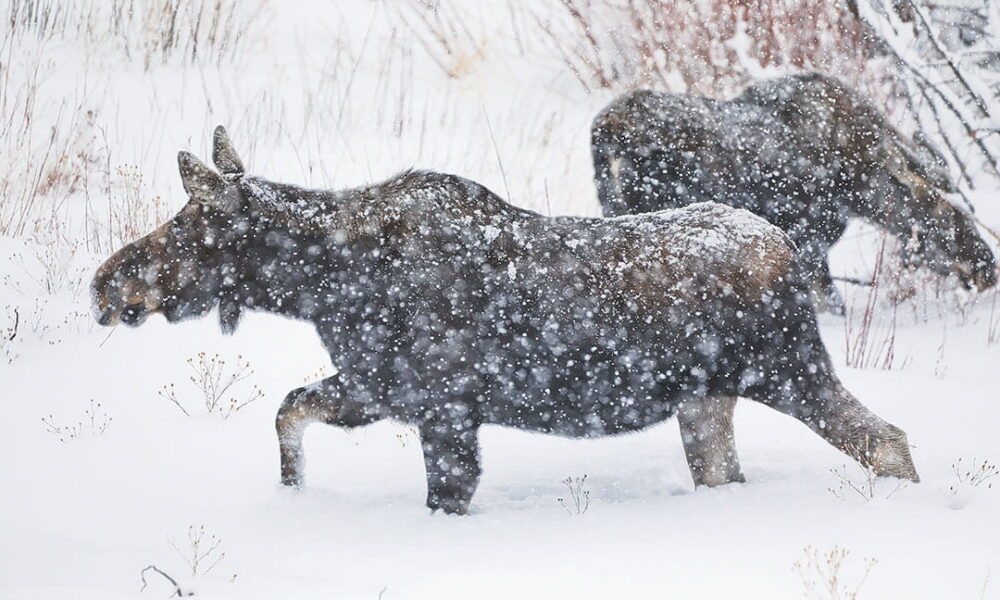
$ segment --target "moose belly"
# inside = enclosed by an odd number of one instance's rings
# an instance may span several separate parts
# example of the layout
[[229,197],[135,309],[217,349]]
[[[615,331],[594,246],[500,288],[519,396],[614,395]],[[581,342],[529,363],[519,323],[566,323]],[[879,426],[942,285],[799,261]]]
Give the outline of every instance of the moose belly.
[[493,424],[568,437],[599,437],[637,431],[663,421],[671,416],[678,402],[702,396],[715,387],[706,370],[657,357],[630,361],[621,355],[597,357],[591,352],[550,356],[518,357],[513,360],[487,357],[474,361],[466,354],[463,361],[446,365],[436,362],[433,366],[412,364],[394,373],[386,400],[389,414],[399,420],[418,423],[431,414],[471,419],[482,424]]

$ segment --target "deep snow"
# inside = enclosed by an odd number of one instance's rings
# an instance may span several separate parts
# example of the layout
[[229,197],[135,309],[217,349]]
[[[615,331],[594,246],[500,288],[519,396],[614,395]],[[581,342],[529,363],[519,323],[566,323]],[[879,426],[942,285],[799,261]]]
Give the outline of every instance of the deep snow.
[[[415,433],[385,422],[350,433],[315,424],[306,435],[307,486],[297,493],[279,487],[274,412],[287,391],[315,379],[329,361],[309,325],[251,313],[232,338],[220,335],[215,317],[170,326],[156,317],[138,329],[101,329],[92,321],[85,285],[66,284],[48,293],[34,240],[0,238],[0,307],[19,307],[22,322],[16,340],[0,348],[4,414],[0,433],[0,598],[134,598],[143,566],[156,565],[204,598],[395,598],[623,597],[802,598],[803,585],[792,564],[805,558],[803,547],[850,549],[842,580],[859,581],[865,556],[878,558],[860,598],[1000,598],[1000,490],[978,488],[953,494],[955,461],[1000,460],[998,417],[1000,342],[987,345],[988,330],[1000,321],[998,292],[964,300],[962,313],[951,298],[899,311],[896,370],[851,369],[844,366],[844,320],[824,316],[823,334],[846,384],[867,406],[908,432],[922,482],[894,492],[895,482],[880,483],[877,500],[867,501],[852,492],[838,500],[836,468],[862,482],[861,469],[798,423],[749,401],[737,405],[736,435],[747,484],[693,491],[675,421],[623,438],[575,441],[486,427],[481,435],[485,473],[469,517],[431,516],[423,506],[425,474]],[[113,164],[142,164],[144,196],[162,195],[173,210],[183,201],[172,153],[184,147],[206,158],[212,125],[227,122],[251,174],[303,184],[336,187],[370,181],[411,165],[455,172],[478,180],[516,204],[553,214],[597,214],[587,148],[589,120],[610,96],[583,94],[551,58],[518,55],[484,32],[485,56],[472,55],[458,80],[444,78],[411,41],[414,76],[380,74],[391,45],[379,4],[361,4],[326,15],[321,4],[295,15],[266,8],[262,39],[239,64],[222,69],[169,65],[144,73],[139,65],[115,62],[105,48],[63,41],[25,50],[54,59],[42,90],[54,109],[74,90],[95,89],[87,77],[108,82],[113,92],[87,92],[111,140]],[[196,410],[198,398],[185,360],[200,351],[247,359],[256,370],[241,391],[256,383],[265,395],[227,420],[197,410],[188,418],[156,392],[174,382],[179,400]],[[210,572],[193,577],[171,541],[186,553],[189,524],[219,536],[225,556]],[[871,270],[874,234],[859,226],[835,249],[833,272],[863,276]],[[92,400],[113,420],[104,432],[62,442],[41,420],[69,427],[82,419]],[[567,497],[561,479],[585,475],[592,502],[585,515],[569,515],[556,499]],[[403,133],[393,138],[392,94],[392,77],[413,86]],[[84,284],[105,253],[80,251],[70,262],[69,274]],[[342,38],[355,54],[329,82],[331,36]],[[975,196],[983,221],[1000,230],[996,189]],[[143,597],[166,598],[172,590],[153,574]],[[78,192],[62,217],[79,225],[83,205]],[[849,306],[859,290],[845,289]]]

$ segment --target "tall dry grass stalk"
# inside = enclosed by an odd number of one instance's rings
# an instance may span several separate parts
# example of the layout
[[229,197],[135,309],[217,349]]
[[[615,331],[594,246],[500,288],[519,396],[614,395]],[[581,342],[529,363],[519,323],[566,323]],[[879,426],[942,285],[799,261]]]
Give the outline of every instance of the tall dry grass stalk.
[[166,62],[175,56],[192,63],[203,61],[218,64],[239,52],[247,39],[246,35],[258,17],[263,0],[235,2],[220,0],[10,0],[6,22],[8,38],[29,34],[43,41],[64,38],[88,39],[102,44],[111,43],[116,45],[128,60],[139,59],[147,71],[152,64]]
[[[135,195],[143,181],[135,181],[136,167],[124,166],[112,157],[118,155],[118,139],[108,139],[108,121],[115,118],[121,98],[114,95],[110,73],[135,67],[144,71],[165,65],[179,66],[182,71],[220,66],[249,48],[264,0],[237,1],[221,0],[9,0],[0,29],[0,154],[3,158],[0,174],[0,236],[40,238],[46,246],[82,244],[87,251],[104,252],[147,231],[164,214],[158,199]],[[87,56],[82,62],[83,72],[66,71],[65,63],[76,64],[79,53]]]
[[892,301],[887,319],[881,310],[880,300],[884,300],[886,283],[887,243],[888,235],[883,232],[874,266],[871,286],[864,288],[859,306],[857,300],[848,304],[844,320],[845,336],[845,359],[848,366],[861,369],[875,369],[890,370],[894,368],[900,368],[906,364],[906,360],[899,361],[896,352],[896,334],[898,311],[898,303]]
[[863,79],[870,55],[860,24],[841,2],[802,2],[798,0],[560,0],[562,15],[536,11],[533,18],[552,50],[560,55],[584,87],[618,89],[645,87],[695,93],[716,97],[729,94],[759,72],[770,69],[791,70],[819,70],[835,73],[855,85]]

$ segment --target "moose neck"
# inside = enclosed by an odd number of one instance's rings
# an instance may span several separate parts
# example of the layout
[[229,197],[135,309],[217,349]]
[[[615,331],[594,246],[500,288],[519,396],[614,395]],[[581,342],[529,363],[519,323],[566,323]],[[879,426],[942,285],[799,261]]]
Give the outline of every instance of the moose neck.
[[870,175],[867,184],[857,197],[854,208],[857,215],[883,228],[891,235],[905,244],[913,236],[913,226],[918,224],[918,215],[914,214],[915,202],[906,188],[886,172],[876,171]]
[[[369,239],[346,239],[346,233],[335,225],[338,206],[345,200],[337,193],[305,189],[248,178],[244,184],[244,192],[258,200],[255,222],[249,226],[245,244],[239,260],[239,281],[235,288],[235,301],[246,308],[270,312],[297,319],[314,320],[348,290],[343,288],[365,286],[365,273],[371,271],[374,241]],[[350,207],[338,207],[340,214],[352,214]]]
[[253,310],[260,310],[298,319],[314,320],[345,296],[364,294],[373,283],[371,278],[372,264],[361,244],[331,245],[326,236],[270,230],[257,237],[257,244],[248,248],[244,257],[236,296],[241,305]]

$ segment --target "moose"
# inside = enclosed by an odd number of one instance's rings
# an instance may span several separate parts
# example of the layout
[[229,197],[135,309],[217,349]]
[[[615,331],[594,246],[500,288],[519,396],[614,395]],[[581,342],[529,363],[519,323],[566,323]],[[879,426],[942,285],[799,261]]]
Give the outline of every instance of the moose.
[[214,134],[213,170],[186,151],[179,154],[180,175],[189,200],[176,216],[145,237],[126,245],[99,268],[91,286],[98,323],[136,326],[157,312],[171,322],[207,314],[217,306],[222,331],[233,332],[245,310],[264,311],[313,322],[337,372],[333,376],[290,392],[278,410],[276,421],[282,484],[299,487],[303,481],[303,429],[313,421],[350,429],[388,418],[418,429],[426,468],[428,508],[465,515],[481,475],[478,430],[488,424],[572,437],[598,437],[640,430],[677,415],[694,484],[711,486],[744,481],[735,448],[732,417],[736,397],[748,397],[801,421],[834,446],[883,475],[918,481],[904,432],[867,410],[838,380],[820,335],[790,241],[780,230],[748,212],[714,203],[622,218],[549,217],[512,206],[481,185],[454,175],[411,170],[371,186],[337,191],[310,190],[247,175],[223,127]]
[[954,191],[943,157],[921,138],[910,140],[897,131],[869,101],[832,77],[812,73],[775,78],[755,83],[731,100],[719,101],[693,95],[637,90],[618,97],[594,118],[591,131],[592,155],[599,200],[606,216],[647,212],[710,200],[751,211],[783,229],[797,246],[797,256],[818,308],[843,314],[845,305],[831,278],[827,260],[828,250],[841,238],[850,218],[861,218],[883,228],[901,242],[906,261],[945,276],[954,273],[965,288],[987,289],[997,283],[997,263],[969,216],[943,196]]

